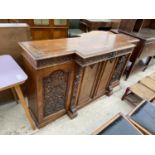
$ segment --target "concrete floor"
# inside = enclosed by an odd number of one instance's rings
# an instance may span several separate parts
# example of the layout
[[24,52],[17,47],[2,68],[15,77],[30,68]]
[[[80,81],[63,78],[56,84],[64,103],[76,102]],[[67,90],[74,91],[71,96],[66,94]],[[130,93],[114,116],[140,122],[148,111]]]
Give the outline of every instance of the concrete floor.
[[13,102],[6,104],[0,106],[0,134],[10,134],[32,134],[43,135],[47,134],[60,135],[66,134],[69,135],[79,134],[81,135],[90,134],[97,128],[119,112],[126,114],[134,107],[125,101],[121,101],[121,98],[126,88],[131,85],[135,83],[139,80],[146,76],[151,74],[151,73],[155,72],[155,63],[151,64],[149,68],[144,72],[135,70],[135,73],[132,74],[126,82],[122,77],[120,84],[121,85],[116,88],[115,89],[113,95],[109,97],[106,96],[102,97],[95,101],[78,111],[78,117],[72,120],[66,115],[60,118],[41,129],[32,130],[24,114],[24,112],[21,105],[14,102]]

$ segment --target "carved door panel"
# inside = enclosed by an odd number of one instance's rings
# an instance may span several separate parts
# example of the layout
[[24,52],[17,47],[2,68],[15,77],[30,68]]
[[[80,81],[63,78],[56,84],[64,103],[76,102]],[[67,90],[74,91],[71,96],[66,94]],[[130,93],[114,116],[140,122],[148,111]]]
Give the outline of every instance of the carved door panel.
[[48,119],[55,119],[60,116],[66,113],[67,110],[69,105],[69,100],[70,100],[73,82],[74,74],[74,63],[70,62],[65,64],[59,65],[41,70],[38,77],[39,78],[38,87],[39,90],[38,95],[39,101],[38,99],[39,105],[39,115],[40,121]]
[[107,62],[103,62],[102,64],[102,68],[100,74],[99,80],[97,84],[96,90],[94,94],[94,98],[100,97],[101,96],[105,94],[106,93],[107,85],[109,84],[113,70],[115,65],[116,59],[111,59],[113,60],[108,60]]
[[99,64],[95,64],[93,65],[87,66],[84,70],[82,81],[81,85],[79,98],[78,102],[78,106],[81,106],[86,104],[90,101],[92,100],[92,96],[95,83],[95,82],[97,78],[98,70],[100,65]]

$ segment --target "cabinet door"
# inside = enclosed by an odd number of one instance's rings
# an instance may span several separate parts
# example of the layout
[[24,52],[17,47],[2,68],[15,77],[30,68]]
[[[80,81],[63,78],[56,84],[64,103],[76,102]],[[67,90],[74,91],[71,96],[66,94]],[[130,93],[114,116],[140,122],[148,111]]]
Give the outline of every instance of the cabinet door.
[[53,39],[66,38],[67,38],[68,34],[68,29],[66,28],[54,28],[53,31]]
[[94,98],[100,97],[101,96],[105,94],[106,92],[107,87],[109,82],[110,82],[111,76],[112,75],[116,60],[117,59],[114,59],[110,60],[106,61],[108,62],[103,62],[102,64],[102,68],[100,73],[99,80],[97,84],[95,93]]
[[49,39],[53,37],[52,34],[52,33],[51,29],[47,28],[31,28],[32,39],[35,40],[42,40]]
[[87,66],[84,70],[82,81],[81,85],[79,98],[78,102],[78,106],[81,106],[86,104],[90,101],[92,100],[92,96],[94,88],[95,82],[97,78],[97,72],[99,68],[99,64],[95,64],[93,65]]
[[69,62],[64,64],[55,66],[41,70],[39,72],[38,79],[39,77],[38,84],[38,105],[39,111],[40,117],[39,115],[40,121],[53,120],[62,115],[66,112],[69,106],[69,103],[71,95],[72,87],[74,76],[74,64],[73,62]]

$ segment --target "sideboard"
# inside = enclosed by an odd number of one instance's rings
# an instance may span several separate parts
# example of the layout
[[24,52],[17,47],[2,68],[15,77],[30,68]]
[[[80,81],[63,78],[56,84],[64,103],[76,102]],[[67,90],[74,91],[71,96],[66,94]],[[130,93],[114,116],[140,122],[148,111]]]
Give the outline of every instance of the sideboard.
[[25,71],[28,75],[28,98],[30,110],[34,119],[36,124],[39,128],[44,126],[50,122],[60,117],[66,113],[71,118],[76,117],[78,109],[81,108],[96,99],[106,94],[109,95],[111,94],[113,88],[120,79],[129,58],[135,46],[130,43],[132,39],[135,40],[134,38],[124,35],[117,35],[110,32],[96,31],[91,31],[93,32],[86,33],[77,38],[71,38],[52,40],[33,41],[21,42],[19,43],[23,50],[22,54],[24,61],[24,67]]

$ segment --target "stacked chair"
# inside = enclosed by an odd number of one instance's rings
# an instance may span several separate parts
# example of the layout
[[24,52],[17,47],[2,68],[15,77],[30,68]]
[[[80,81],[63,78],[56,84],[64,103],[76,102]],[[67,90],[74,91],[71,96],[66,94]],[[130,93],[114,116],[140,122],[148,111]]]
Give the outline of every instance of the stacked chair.
[[154,104],[148,101],[145,101],[143,102],[134,108],[128,115],[129,120],[140,130],[143,131],[144,134],[153,135],[155,135],[155,108]]
[[119,113],[116,115],[106,123],[104,124],[93,132],[92,134],[95,135],[142,135],[143,133],[130,122],[128,118],[123,115],[122,113]]
[[95,130],[92,134],[95,135],[155,135],[155,105],[152,103],[148,101],[143,101],[133,109],[130,113],[125,116],[123,114],[119,113],[116,115],[106,123],[104,124],[100,127]]
[[103,135],[143,135],[141,134],[148,135],[155,135],[155,102],[154,104],[155,98],[155,73],[153,73],[153,74],[142,79],[135,84],[127,88],[123,96],[122,95],[122,100],[126,100],[130,103],[136,107],[130,112],[130,113],[125,116],[123,114],[119,113],[116,115],[106,123],[104,124],[93,132],[92,134]]

